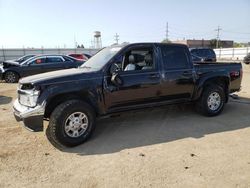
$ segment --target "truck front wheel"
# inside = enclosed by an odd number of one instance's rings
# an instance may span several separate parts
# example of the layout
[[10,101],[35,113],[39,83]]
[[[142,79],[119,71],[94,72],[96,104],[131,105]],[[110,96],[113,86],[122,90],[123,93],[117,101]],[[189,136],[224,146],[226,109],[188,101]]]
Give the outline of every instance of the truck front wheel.
[[91,106],[84,102],[80,100],[69,100],[57,106],[50,116],[50,120],[47,132],[49,137],[49,140],[55,142],[53,143],[65,146],[70,147],[76,146],[85,142],[91,135],[94,129],[95,125],[95,119],[96,119],[94,111]]
[[217,85],[211,86],[213,85],[208,85],[204,90],[204,91],[202,94],[202,95],[198,101],[197,100],[196,107],[197,111],[207,116],[214,116],[219,115],[222,111],[224,107],[225,101],[225,93],[222,87]]

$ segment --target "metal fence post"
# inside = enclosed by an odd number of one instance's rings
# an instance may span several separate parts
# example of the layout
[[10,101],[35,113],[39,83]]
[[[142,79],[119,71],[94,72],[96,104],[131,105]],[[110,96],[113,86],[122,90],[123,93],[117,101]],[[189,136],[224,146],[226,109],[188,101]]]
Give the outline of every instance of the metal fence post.
[[219,57],[221,60],[221,47],[219,50]]
[[232,50],[232,60],[234,57],[234,47]]
[[3,46],[2,45],[2,50],[4,62],[6,59],[5,58],[5,54]]

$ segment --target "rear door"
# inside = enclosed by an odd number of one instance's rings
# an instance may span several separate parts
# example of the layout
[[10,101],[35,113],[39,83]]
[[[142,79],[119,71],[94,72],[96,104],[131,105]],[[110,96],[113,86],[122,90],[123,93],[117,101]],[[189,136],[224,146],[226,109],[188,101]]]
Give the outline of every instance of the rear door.
[[76,68],[80,66],[85,62],[83,61],[74,59],[67,56],[63,56],[63,57],[65,61],[64,67],[65,69],[72,68]]
[[53,71],[57,70],[64,69],[65,65],[65,61],[62,56],[47,56],[46,58],[46,62],[45,66],[42,67],[44,73],[45,72]]
[[168,100],[185,99],[190,99],[192,95],[194,87],[194,73],[189,51],[188,51],[187,47],[179,45],[161,45],[161,50],[163,69],[163,73],[164,77],[162,81],[162,89],[161,89],[163,97]]

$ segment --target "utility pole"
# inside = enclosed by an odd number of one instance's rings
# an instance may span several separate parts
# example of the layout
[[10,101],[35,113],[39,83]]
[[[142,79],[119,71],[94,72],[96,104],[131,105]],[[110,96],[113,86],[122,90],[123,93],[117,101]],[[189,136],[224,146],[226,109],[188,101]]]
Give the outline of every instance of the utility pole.
[[117,45],[119,41],[119,35],[116,33],[114,37],[115,37],[114,39],[116,43]]
[[217,31],[217,37],[216,44],[216,48],[220,47],[219,46],[220,32],[222,29],[220,27],[219,25],[217,29],[214,30]]
[[166,24],[166,40],[168,43],[169,39],[169,35],[168,22]]

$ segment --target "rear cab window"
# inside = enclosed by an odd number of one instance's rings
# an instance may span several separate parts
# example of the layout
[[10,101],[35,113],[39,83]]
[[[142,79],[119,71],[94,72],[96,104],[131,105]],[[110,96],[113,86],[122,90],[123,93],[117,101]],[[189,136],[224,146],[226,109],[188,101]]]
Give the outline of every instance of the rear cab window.
[[189,55],[187,48],[183,46],[162,45],[161,47],[162,59],[163,65],[165,70],[180,69],[186,69],[190,68],[189,57],[190,53]]
[[211,49],[193,49],[192,48],[191,53],[199,57],[202,57],[215,56],[215,52]]

